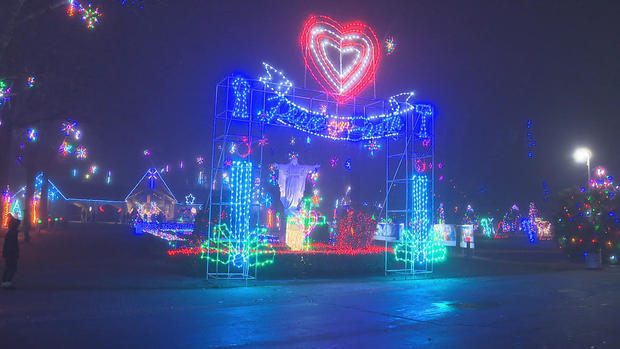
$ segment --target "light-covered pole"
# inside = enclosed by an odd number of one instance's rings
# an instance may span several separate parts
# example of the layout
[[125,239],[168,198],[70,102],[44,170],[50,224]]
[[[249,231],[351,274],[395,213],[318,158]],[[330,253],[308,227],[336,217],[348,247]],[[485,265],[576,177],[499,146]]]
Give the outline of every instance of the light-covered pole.
[[590,184],[591,177],[590,168],[590,159],[592,155],[591,151],[587,148],[577,148],[573,154],[574,160],[579,163],[583,163],[585,162],[587,166],[587,182],[586,189],[589,188]]

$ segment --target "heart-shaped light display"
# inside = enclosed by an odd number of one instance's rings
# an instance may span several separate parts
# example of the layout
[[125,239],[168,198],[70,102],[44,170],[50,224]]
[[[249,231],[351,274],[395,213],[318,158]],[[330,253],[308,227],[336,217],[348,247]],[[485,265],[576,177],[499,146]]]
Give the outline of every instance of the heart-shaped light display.
[[335,98],[339,104],[345,103],[358,94],[374,79],[381,54],[381,46],[373,30],[365,24],[360,22],[354,22],[343,25],[327,16],[313,16],[306,21],[300,38],[300,42],[306,66],[323,89]]

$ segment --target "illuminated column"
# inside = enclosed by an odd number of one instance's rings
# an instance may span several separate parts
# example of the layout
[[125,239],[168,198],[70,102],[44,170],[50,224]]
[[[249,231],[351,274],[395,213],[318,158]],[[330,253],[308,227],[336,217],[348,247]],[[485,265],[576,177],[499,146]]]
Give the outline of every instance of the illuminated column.
[[249,84],[245,78],[239,77],[233,79],[232,86],[234,97],[234,105],[232,114],[233,118],[242,118],[246,119],[249,118],[248,107],[248,96],[250,88]]
[[10,211],[10,207],[11,197],[8,190],[4,190],[6,191],[3,191],[2,200],[2,228],[4,228],[8,227],[8,223]]
[[429,181],[428,176],[419,174],[413,176],[413,210],[412,225],[413,235],[417,249],[416,257],[421,263],[427,258],[426,253],[429,235],[430,233],[430,217],[429,204],[430,200]]
[[252,187],[252,163],[247,161],[234,161],[231,170],[230,188],[231,196],[230,202],[231,212],[231,241],[235,254],[231,259],[236,266],[240,267],[246,259],[247,255],[243,245],[249,234],[250,218],[250,210]]

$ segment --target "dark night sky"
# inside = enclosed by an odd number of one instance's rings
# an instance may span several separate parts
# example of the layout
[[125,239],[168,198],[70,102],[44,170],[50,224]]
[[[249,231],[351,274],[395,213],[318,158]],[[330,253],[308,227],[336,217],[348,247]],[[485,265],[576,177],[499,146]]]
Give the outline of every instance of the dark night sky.
[[[431,102],[437,106],[436,156],[446,165],[442,174],[456,183],[457,191],[467,193],[467,199],[453,200],[458,197],[446,181],[437,186],[443,201],[461,205],[471,200],[475,207],[505,209],[517,199],[525,207],[528,200],[541,200],[543,179],[549,183],[552,192],[585,181],[585,168],[573,162],[571,154],[576,145],[588,145],[594,152],[593,165],[605,165],[613,175],[620,173],[619,145],[620,69],[620,6],[617,2],[551,1],[148,1],[143,10],[123,8],[115,0],[99,1],[105,15],[103,23],[91,33],[76,19],[70,19],[59,9],[21,28],[19,54],[32,72],[50,65],[61,72],[80,67],[82,87],[71,96],[76,109],[72,118],[82,121],[93,161],[115,172],[115,181],[133,183],[149,165],[140,153],[148,147],[161,165],[209,153],[214,84],[233,71],[257,77],[263,60],[283,69],[294,82],[303,82],[303,63],[298,43],[302,23],[309,14],[326,14],[342,22],[361,20],[372,26],[380,38],[391,33],[399,44],[395,55],[383,58],[378,71],[377,96],[384,97],[409,89],[416,90],[417,100]],[[526,120],[533,119],[536,144],[534,161],[527,158]]]

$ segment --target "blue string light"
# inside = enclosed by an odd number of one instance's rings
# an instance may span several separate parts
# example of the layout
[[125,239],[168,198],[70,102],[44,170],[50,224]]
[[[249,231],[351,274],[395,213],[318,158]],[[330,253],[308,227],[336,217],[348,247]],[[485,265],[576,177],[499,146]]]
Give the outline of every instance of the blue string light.
[[240,267],[247,262],[248,254],[247,249],[243,246],[249,235],[250,213],[250,209],[252,194],[252,163],[248,161],[234,161],[231,170],[230,192],[231,198],[231,235],[234,251],[237,251],[235,255],[231,256],[231,261],[235,267]]
[[233,118],[240,118],[245,119],[249,118],[248,107],[248,95],[250,90],[250,86],[246,79],[241,77],[237,77],[232,81],[232,86],[234,97],[234,104],[232,114]]

